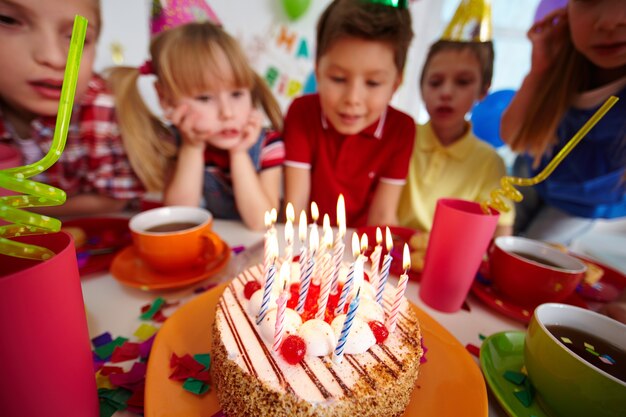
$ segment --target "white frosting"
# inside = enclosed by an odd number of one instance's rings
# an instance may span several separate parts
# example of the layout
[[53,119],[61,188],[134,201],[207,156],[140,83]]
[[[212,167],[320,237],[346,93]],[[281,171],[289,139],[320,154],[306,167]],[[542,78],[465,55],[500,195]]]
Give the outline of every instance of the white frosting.
[[360,318],[367,323],[371,321],[378,321],[384,324],[384,312],[383,307],[374,300],[369,298],[362,298],[359,302],[359,306],[355,315]]
[[[253,293],[249,301],[248,307],[248,311],[249,315],[255,319],[259,314],[263,296],[263,287]],[[277,305],[276,301],[279,294],[274,292],[270,292],[270,298],[268,308],[267,310],[276,309]]]
[[323,356],[330,355],[333,351],[336,345],[336,339],[335,334],[331,326],[323,320],[316,319],[312,319],[303,323],[298,330],[298,334],[305,342],[307,350],[307,355],[316,356]]
[[[259,333],[265,342],[272,345],[274,340],[275,328],[277,312],[277,307],[269,310],[262,322],[259,325]],[[295,310],[287,308],[285,311],[285,318],[284,322],[285,330],[284,337],[288,334],[298,334],[298,329],[302,324],[302,320],[299,314]]]
[[[349,332],[343,354],[357,354],[364,353],[371,347],[376,344],[376,339],[368,324],[358,317],[355,317]],[[337,339],[338,341],[342,330],[346,315],[344,314],[335,317],[331,325]]]

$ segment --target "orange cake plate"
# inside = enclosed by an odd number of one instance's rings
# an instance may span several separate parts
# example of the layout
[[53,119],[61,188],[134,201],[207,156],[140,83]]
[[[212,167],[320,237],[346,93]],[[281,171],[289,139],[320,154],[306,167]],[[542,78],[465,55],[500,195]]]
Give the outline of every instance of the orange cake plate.
[[[221,410],[214,389],[201,397],[184,390],[181,383],[170,379],[170,358],[173,352],[179,355],[211,352],[211,334],[215,313],[215,309],[226,283],[206,292],[182,306],[167,320],[157,334],[148,363],[145,397],[145,417],[210,417]],[[432,318],[416,306],[412,305],[419,318],[423,336],[427,361],[421,365],[418,378],[409,404],[404,415],[426,417],[453,415],[469,417],[486,417],[488,413],[487,394],[485,382],[478,366],[463,346],[444,328]]]

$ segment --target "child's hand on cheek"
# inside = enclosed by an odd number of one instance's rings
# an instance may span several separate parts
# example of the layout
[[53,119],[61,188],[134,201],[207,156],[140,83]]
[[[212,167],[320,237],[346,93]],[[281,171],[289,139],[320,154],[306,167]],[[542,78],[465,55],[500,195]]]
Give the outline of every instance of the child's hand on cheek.
[[553,64],[559,52],[564,46],[568,34],[568,18],[566,8],[562,8],[553,11],[540,20],[534,23],[532,27],[528,31],[527,35],[532,44],[531,71],[538,73],[545,73]]
[[247,152],[256,142],[259,136],[262,127],[263,117],[260,111],[254,108],[251,112],[248,120],[242,129],[242,134],[241,141],[235,146],[231,149],[231,153],[242,152]]
[[178,128],[185,144],[190,146],[204,149],[208,132],[199,131],[196,127],[197,126],[201,116],[196,112],[194,112],[188,104],[182,103],[172,110],[166,111],[166,116],[171,123]]

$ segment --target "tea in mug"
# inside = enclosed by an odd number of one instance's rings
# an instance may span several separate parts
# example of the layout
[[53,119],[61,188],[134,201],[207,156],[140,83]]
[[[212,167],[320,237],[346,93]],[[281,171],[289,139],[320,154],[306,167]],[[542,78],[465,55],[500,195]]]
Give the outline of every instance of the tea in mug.
[[163,233],[180,231],[196,227],[200,224],[192,222],[172,222],[170,223],[166,223],[154,226],[147,229],[146,228],[146,232],[155,233]]
[[620,380],[626,382],[626,351],[612,344],[608,341],[578,329],[566,326],[558,325],[546,325],[546,327],[552,335],[556,337],[565,347],[587,362]]
[[535,256],[535,255],[522,252],[515,251],[511,251],[511,253],[523,258],[536,262],[550,267],[563,269],[563,267],[551,261],[541,257]]

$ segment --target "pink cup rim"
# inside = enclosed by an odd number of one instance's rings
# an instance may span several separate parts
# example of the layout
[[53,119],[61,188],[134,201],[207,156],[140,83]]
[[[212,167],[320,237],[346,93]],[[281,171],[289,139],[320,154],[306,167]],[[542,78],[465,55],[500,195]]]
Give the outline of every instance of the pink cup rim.
[[[582,261],[551,246],[543,242],[518,236],[501,236],[494,239],[494,245],[510,256],[521,261],[532,265],[551,270],[571,274],[578,274],[583,273],[587,270],[587,266]],[[553,260],[561,266],[555,267],[539,262],[533,260],[517,254],[513,250],[509,245],[516,241],[520,242],[528,247],[532,247],[547,252],[556,259],[550,258],[546,260]],[[542,257],[538,253],[537,256]],[[569,266],[562,266],[566,264]]]

